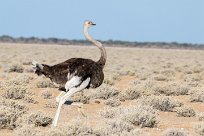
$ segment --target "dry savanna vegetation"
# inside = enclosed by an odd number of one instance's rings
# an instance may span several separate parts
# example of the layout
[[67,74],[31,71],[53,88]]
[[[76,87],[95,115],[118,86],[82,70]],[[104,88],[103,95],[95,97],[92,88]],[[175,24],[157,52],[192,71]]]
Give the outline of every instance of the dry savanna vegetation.
[[[74,103],[70,105],[63,105],[57,128],[51,128],[52,120],[55,114],[57,106],[55,99],[59,92],[49,79],[35,75],[32,70],[31,61],[35,60],[41,63],[53,65],[73,57],[78,57],[89,58],[95,60],[99,57],[99,50],[91,45],[82,46],[41,45],[27,44],[18,44],[0,43],[0,134],[6,136],[67,136],[89,135],[94,136],[149,136],[186,136],[190,135],[195,136],[204,136],[204,50],[163,49],[106,47],[108,58],[104,71],[105,75],[104,83],[98,89],[87,89],[74,95],[71,99]],[[81,103],[81,107],[74,105],[76,102]]]

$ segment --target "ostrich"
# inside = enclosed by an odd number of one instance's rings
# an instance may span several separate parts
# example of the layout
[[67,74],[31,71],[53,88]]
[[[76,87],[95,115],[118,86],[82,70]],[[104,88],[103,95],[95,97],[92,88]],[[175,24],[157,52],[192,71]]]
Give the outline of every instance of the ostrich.
[[104,47],[100,42],[93,39],[91,35],[89,35],[88,30],[91,27],[95,25],[92,21],[85,21],[84,24],[84,34],[87,39],[100,49],[101,56],[99,60],[97,61],[96,62],[90,59],[80,58],[72,58],[65,61],[61,63],[51,66],[44,64],[40,64],[35,61],[32,63],[34,71],[38,76],[43,75],[48,78],[50,78],[53,83],[62,91],[56,98],[56,100],[58,103],[58,107],[54,118],[52,124],[53,127],[56,127],[60,113],[62,105],[74,94],[77,92],[81,91],[86,88],[95,88],[99,87],[102,83],[104,79],[104,76],[103,69],[105,65],[107,56],[106,51]]

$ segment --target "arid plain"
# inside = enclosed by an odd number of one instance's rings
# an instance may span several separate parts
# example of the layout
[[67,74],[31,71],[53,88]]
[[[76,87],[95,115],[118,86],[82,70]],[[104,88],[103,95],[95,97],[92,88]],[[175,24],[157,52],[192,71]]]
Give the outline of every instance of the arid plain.
[[[71,58],[79,57],[92,59],[96,61],[100,58],[100,51],[91,45],[83,46],[42,45],[38,44],[18,44],[0,43],[0,50],[0,135],[5,136],[33,136],[44,135],[53,136],[80,135],[103,136],[107,135],[118,136],[130,136],[134,135],[139,136],[175,136],[200,135],[204,135],[204,50],[159,49],[106,47],[107,53],[107,62],[104,70],[105,78],[103,85],[96,89],[87,89],[82,92],[76,94],[72,97],[73,105],[64,104],[63,106],[57,128],[52,128],[51,123],[57,108],[57,104],[55,98],[59,92],[57,88],[52,84],[50,80],[43,77],[39,77],[33,73],[31,62],[35,60],[40,63],[51,65],[59,63]],[[75,102],[84,103],[79,106],[74,105]]]

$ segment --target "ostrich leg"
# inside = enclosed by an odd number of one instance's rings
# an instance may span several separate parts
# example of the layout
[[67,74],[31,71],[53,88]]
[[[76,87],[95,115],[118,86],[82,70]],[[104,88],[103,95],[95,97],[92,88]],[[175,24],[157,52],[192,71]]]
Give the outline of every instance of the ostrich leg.
[[59,117],[62,105],[64,104],[66,100],[70,98],[71,96],[77,92],[78,92],[86,88],[88,85],[90,81],[90,78],[87,78],[86,80],[82,82],[80,86],[76,88],[71,88],[65,95],[61,97],[59,103],[58,108],[56,112],[56,114],[53,120],[52,126],[55,127],[57,126],[57,124]]

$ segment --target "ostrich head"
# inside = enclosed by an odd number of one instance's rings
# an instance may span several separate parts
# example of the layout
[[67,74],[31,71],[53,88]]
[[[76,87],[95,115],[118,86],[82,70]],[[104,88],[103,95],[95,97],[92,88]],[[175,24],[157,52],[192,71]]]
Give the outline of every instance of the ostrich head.
[[84,23],[84,27],[89,28],[92,26],[97,25],[95,24],[91,21],[85,21]]
[[37,73],[38,76],[43,75],[48,76],[50,73],[50,67],[48,65],[42,64],[37,63],[39,62],[33,61],[32,62],[32,67],[36,75]]
[[43,74],[43,65],[38,63],[39,62],[33,61],[32,62],[32,67],[36,75],[37,74],[39,76]]

